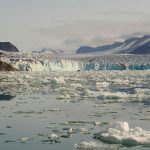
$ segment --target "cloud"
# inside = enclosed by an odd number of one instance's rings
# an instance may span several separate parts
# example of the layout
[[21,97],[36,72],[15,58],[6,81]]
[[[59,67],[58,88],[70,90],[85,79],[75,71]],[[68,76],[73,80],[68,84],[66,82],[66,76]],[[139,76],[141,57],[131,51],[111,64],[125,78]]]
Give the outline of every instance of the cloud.
[[42,35],[46,37],[44,38],[52,39],[57,43],[56,46],[61,47],[67,49],[74,49],[80,46],[86,45],[97,46],[102,45],[108,43],[112,43],[116,41],[123,40],[129,37],[142,35],[143,34],[148,34],[150,30],[149,21],[145,22],[133,21],[111,21],[91,20],[78,20],[71,23],[67,23],[67,22],[64,24],[59,26],[51,27],[39,28],[33,31],[38,35]]
[[85,41],[83,39],[79,38],[73,38],[75,37],[71,38],[73,37],[66,39],[64,41],[65,46],[66,45],[78,46],[82,45]]
[[126,39],[134,37],[140,37],[147,34],[150,34],[150,32],[134,32],[136,33],[125,34],[121,36],[121,38]]

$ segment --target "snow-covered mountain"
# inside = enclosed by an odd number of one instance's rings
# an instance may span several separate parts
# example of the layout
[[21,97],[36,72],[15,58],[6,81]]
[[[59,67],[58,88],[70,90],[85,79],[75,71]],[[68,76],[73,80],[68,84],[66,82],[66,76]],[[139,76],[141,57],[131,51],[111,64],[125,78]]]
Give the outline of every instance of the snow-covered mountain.
[[36,51],[31,52],[34,54],[46,55],[49,54],[61,54],[65,53],[61,50],[56,50],[48,48],[43,48],[43,49]]
[[79,54],[80,53],[95,53],[93,52],[98,53],[96,52],[103,54],[108,54],[106,53],[113,54],[119,53],[136,54],[150,54],[150,35],[146,35],[142,37],[136,37],[128,39],[123,42],[118,42],[111,44],[98,47],[92,47],[84,46],[79,48],[79,49],[75,52]]

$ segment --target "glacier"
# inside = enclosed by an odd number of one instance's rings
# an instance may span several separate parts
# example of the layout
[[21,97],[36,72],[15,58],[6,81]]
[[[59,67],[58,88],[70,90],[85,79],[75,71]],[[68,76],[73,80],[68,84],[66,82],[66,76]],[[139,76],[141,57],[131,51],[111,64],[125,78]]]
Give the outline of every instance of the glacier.
[[147,60],[143,62],[133,61],[133,60],[131,61],[127,59],[126,62],[116,61],[101,61],[89,62],[89,60],[82,61],[80,60],[74,59],[76,60],[68,59],[42,59],[40,60],[31,60],[33,61],[25,60],[11,61],[11,63],[13,66],[21,71],[60,71],[91,71],[110,70],[146,70],[150,69],[150,61],[147,61]]

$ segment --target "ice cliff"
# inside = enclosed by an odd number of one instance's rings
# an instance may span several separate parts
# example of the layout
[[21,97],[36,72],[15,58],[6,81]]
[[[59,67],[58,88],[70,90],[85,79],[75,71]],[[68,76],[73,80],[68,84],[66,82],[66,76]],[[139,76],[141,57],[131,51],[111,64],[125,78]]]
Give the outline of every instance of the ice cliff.
[[53,59],[51,60],[45,59],[41,60],[28,61],[23,61],[21,60],[12,62],[13,66],[16,68],[17,68],[22,71],[76,71],[81,69],[82,64],[77,61],[66,60],[60,59],[61,60]]
[[146,62],[139,62],[141,63],[134,61],[136,62],[125,62],[127,63],[121,62],[123,63],[119,62],[93,62],[77,60],[65,59],[44,59],[40,60],[25,60],[11,61],[11,64],[16,68],[22,71],[88,71],[93,70],[91,71],[108,70],[145,70],[150,69],[150,63]]

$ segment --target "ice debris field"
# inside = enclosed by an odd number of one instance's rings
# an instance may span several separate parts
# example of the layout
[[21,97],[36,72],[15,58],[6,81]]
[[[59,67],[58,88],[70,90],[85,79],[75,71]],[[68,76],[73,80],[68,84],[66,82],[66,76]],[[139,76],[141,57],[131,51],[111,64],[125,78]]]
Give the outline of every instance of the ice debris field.
[[13,150],[20,149],[24,150],[29,149],[37,150],[46,149],[87,149],[99,149],[103,150],[108,149],[116,149],[125,150],[123,149],[140,150],[142,149],[147,150],[150,146],[150,112],[149,108],[150,102],[150,70],[139,71],[135,70],[113,71],[106,70],[104,71],[91,71],[55,72],[1,72],[0,77],[0,108],[0,120],[1,124],[0,129],[0,144],[2,149],[11,149]]

